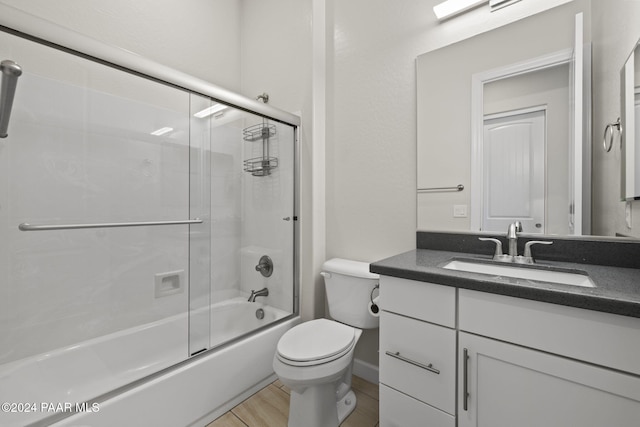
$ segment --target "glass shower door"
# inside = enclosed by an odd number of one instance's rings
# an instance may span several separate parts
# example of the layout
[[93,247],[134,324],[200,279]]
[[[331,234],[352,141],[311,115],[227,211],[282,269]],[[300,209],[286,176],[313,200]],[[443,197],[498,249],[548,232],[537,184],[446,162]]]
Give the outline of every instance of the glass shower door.
[[[164,222],[189,220],[189,94],[180,90],[10,35],[0,32],[0,59],[12,59],[25,70],[18,83],[7,138],[0,141],[0,399],[4,402],[83,402],[188,358],[189,224],[168,225]],[[50,414],[39,412],[15,415],[0,412],[0,425],[23,425]]]
[[253,114],[219,105],[208,118],[211,128],[211,149],[208,157],[211,170],[211,309],[210,346],[215,347],[268,325],[294,312],[295,219],[295,140],[294,127]]

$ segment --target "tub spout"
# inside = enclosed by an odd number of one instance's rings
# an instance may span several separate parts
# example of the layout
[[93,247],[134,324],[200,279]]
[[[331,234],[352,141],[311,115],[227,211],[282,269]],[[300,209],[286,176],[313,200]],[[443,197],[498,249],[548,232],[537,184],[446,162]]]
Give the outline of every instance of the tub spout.
[[269,294],[268,288],[263,288],[263,289],[256,291],[252,290],[249,299],[248,297],[248,302],[255,302],[256,297],[261,296],[268,296]]

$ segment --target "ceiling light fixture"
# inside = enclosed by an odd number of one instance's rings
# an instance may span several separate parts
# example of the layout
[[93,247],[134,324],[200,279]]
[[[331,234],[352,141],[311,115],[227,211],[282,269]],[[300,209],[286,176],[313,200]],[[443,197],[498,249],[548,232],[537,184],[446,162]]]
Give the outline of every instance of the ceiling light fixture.
[[481,4],[488,2],[490,0],[448,0],[433,7],[434,14],[438,20],[443,20],[473,8]]
[[151,135],[158,136],[160,136],[168,133],[173,131],[174,129],[170,127],[164,127],[151,132]]
[[215,105],[209,107],[194,114],[195,117],[202,118],[212,115],[228,108],[230,108],[228,106],[221,104],[213,104]]

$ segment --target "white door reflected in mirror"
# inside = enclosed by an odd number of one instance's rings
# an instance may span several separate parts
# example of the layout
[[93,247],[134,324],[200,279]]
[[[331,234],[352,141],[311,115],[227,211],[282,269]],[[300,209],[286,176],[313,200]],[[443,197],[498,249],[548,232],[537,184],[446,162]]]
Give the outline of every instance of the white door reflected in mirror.
[[522,223],[523,231],[527,233],[544,233],[545,196],[545,132],[546,124],[545,109],[526,113],[514,112],[485,117],[483,145],[483,171],[484,169],[482,231],[503,231],[507,229],[508,225],[516,220]]

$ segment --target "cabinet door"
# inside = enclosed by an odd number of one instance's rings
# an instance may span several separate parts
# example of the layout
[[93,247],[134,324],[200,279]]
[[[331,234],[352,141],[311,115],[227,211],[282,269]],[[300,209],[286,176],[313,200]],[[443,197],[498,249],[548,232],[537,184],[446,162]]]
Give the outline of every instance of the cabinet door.
[[613,426],[618,427],[637,427],[640,423],[640,378],[573,360],[461,332],[459,336],[459,373],[458,427],[564,427],[568,426],[595,427]]

